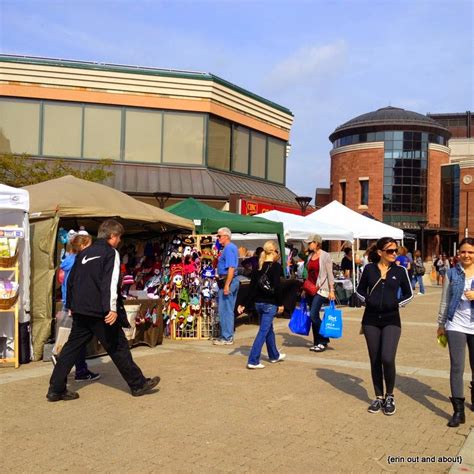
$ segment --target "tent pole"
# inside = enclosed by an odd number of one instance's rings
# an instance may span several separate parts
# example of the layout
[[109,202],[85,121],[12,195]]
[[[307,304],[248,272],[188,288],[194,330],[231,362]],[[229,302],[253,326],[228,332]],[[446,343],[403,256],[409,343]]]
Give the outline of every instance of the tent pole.
[[[353,290],[355,293],[356,284],[356,280],[355,261],[355,251],[354,241],[352,241],[352,256],[353,256],[352,261],[352,265],[353,273],[352,272],[353,279],[352,277],[353,283]],[[357,240],[357,248],[358,246],[358,238]]]

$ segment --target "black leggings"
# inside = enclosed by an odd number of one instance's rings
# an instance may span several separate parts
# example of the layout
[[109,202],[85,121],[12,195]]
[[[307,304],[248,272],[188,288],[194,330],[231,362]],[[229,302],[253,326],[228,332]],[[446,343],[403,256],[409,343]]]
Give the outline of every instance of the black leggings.
[[395,360],[397,348],[401,332],[401,327],[393,325],[388,325],[384,327],[380,327],[368,325],[364,325],[363,327],[368,349],[371,365],[371,373],[376,397],[380,397],[384,396],[383,381],[385,377],[386,394],[393,394],[395,382],[396,374]]
[[460,398],[464,398],[464,383],[463,379],[465,363],[465,358],[466,346],[467,344],[469,355],[469,359],[472,375],[471,381],[472,379],[474,382],[474,335],[455,331],[448,331],[446,333],[448,340],[450,359],[450,381],[452,397]]

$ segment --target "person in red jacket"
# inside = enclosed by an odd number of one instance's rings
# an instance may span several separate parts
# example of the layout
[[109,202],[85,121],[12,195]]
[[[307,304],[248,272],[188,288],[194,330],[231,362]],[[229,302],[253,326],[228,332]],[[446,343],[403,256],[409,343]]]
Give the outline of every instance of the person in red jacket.
[[160,381],[160,377],[146,378],[133,359],[121,325],[122,319],[118,313],[118,306],[121,302],[118,290],[120,269],[120,260],[117,248],[124,233],[124,227],[116,220],[108,219],[101,224],[98,231],[98,239],[94,244],[79,253],[68,279],[66,307],[72,311],[73,323],[70,335],[60,354],[50,380],[50,385],[46,397],[48,401],[71,400],[79,398],[79,393],[68,390],[66,383],[67,377],[81,350],[95,335],[107,352],[129,386],[133,396],[140,396],[152,390]]

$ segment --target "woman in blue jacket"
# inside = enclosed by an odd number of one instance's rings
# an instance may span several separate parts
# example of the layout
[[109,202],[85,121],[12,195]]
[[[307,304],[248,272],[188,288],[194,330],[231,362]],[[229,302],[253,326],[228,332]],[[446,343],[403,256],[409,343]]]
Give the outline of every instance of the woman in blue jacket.
[[[411,284],[406,268],[396,264],[396,257],[398,250],[397,242],[388,236],[378,240],[369,252],[369,264],[365,266],[363,273],[356,292],[360,299],[365,302],[365,309],[362,321],[362,328],[367,344],[371,366],[372,379],[376,397],[368,408],[368,413],[376,413],[382,410],[385,415],[393,415],[396,411],[395,402],[393,393],[396,375],[395,361],[397,348],[401,332],[401,325],[399,307],[409,302],[413,296]],[[384,380],[386,390],[384,395]]]
[[460,423],[465,423],[463,375],[464,371],[466,344],[468,348],[470,365],[472,374],[470,390],[471,390],[471,410],[474,410],[474,238],[465,238],[460,242],[459,249],[460,260],[455,267],[449,269],[444,280],[442,295],[438,319],[438,326],[437,336],[447,335],[450,358],[450,370],[451,400],[454,411],[452,418],[448,422],[448,427],[458,427]]

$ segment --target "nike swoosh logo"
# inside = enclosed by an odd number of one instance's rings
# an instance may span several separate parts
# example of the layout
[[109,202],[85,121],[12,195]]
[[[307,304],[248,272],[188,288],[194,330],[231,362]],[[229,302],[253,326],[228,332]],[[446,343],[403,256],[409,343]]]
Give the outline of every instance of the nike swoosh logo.
[[94,257],[88,258],[84,256],[82,260],[82,264],[85,264],[92,260],[100,258],[100,256],[96,256]]

